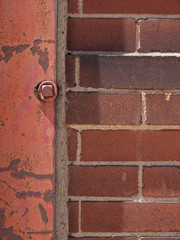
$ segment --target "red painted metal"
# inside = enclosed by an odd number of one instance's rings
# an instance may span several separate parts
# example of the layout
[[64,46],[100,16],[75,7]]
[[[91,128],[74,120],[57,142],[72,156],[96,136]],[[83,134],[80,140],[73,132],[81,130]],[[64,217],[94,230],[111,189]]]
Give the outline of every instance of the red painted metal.
[[1,0],[0,3],[0,91],[0,239],[5,240],[11,240],[15,239],[20,240],[33,239],[31,240],[53,239],[54,227],[54,120],[54,101],[47,103],[38,100],[34,93],[34,88],[37,84],[45,79],[55,82],[55,0],[35,0],[31,1],[21,0]]

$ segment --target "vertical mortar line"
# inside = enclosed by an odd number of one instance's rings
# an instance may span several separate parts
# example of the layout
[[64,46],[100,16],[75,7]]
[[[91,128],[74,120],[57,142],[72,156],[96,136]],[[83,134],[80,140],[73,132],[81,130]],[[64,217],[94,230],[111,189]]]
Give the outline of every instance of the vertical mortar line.
[[82,145],[81,134],[81,130],[77,132],[77,155],[76,160],[79,164],[80,162],[81,157]]
[[139,166],[138,181],[138,191],[139,199],[140,203],[143,197],[142,195],[143,181],[143,166]]
[[79,0],[79,11],[80,15],[83,14],[83,0]]
[[75,81],[76,87],[78,87],[80,82],[80,57],[78,56],[76,56],[75,63]]
[[142,124],[145,124],[146,120],[146,93],[144,92],[142,92]]
[[57,24],[56,28],[57,34],[56,38],[57,46],[56,76],[57,85],[60,91],[58,96],[56,100],[55,133],[55,194],[55,227],[55,239],[60,240],[68,240],[68,220],[67,197],[67,187],[68,183],[67,170],[68,163],[67,150],[67,140],[65,124],[65,110],[66,92],[65,69],[66,40],[67,12],[67,1],[57,0]]
[[79,216],[78,227],[79,233],[82,233],[81,226],[81,200],[79,200]]
[[138,50],[140,47],[140,27],[138,23],[138,20],[136,20],[135,25],[135,49],[136,47],[135,52],[138,52]]

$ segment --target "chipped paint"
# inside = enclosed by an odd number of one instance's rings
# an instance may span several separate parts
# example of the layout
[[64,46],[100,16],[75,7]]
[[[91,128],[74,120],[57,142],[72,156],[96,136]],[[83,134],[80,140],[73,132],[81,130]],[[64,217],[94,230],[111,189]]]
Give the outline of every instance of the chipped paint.
[[170,101],[170,100],[172,93],[165,93],[165,99],[166,101]]
[[[0,17],[0,29],[2,29],[0,43],[0,70],[1,74],[0,105],[1,109],[0,132],[0,187],[0,239],[17,240],[42,240],[48,240],[54,237],[54,182],[55,178],[54,174],[54,126],[55,106],[54,102],[48,104],[40,102],[34,95],[34,87],[40,82],[46,79],[55,80],[55,60],[56,56],[55,31],[55,1],[47,0],[45,1],[33,0],[30,5],[28,1],[8,0],[1,0]],[[51,135],[45,131],[50,128]]]

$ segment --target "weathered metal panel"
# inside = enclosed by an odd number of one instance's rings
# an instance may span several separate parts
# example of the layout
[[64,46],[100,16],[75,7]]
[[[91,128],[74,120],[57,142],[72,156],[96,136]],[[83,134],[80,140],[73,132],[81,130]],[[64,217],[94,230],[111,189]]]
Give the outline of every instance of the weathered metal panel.
[[43,102],[38,100],[34,94],[34,87],[40,82],[44,80],[55,81],[55,0],[35,0],[31,1],[21,0],[1,0],[0,3],[0,239],[16,240],[35,239],[53,239],[54,223],[54,120],[54,102]]

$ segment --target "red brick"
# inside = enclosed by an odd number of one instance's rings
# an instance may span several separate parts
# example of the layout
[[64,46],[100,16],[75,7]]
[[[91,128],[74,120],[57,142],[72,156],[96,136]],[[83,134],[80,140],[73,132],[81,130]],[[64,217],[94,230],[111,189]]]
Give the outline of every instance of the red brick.
[[180,168],[178,167],[145,167],[143,173],[143,195],[149,197],[180,197],[180,190],[179,186],[180,180]]
[[138,193],[138,167],[132,167],[110,166],[97,166],[93,167],[75,166],[69,166],[69,196],[92,196],[115,197],[129,197],[134,195]]
[[79,1],[77,0],[68,0],[68,13],[79,13]]
[[74,129],[68,129],[67,132],[67,136],[68,152],[68,160],[71,161],[76,161],[77,145],[77,131]]
[[108,131],[92,130],[82,131],[82,152],[81,161],[180,161],[180,131]]
[[121,51],[130,52],[135,50],[135,21],[131,19],[74,19],[70,18],[68,21],[67,45],[68,50],[81,51]]
[[68,217],[69,221],[69,232],[74,233],[78,232],[78,216],[79,218],[78,209],[78,202],[68,202],[68,207],[69,219]]
[[126,13],[143,14],[179,14],[180,12],[180,2],[177,0],[165,0],[167,1],[161,0],[135,0],[137,1],[131,0],[101,0],[84,0],[84,8],[83,6],[84,13],[122,13],[122,14]]
[[178,52],[180,51],[180,47],[179,43],[180,39],[180,30],[179,32],[180,26],[180,20],[141,20],[143,21],[139,21],[140,31],[140,47],[139,51],[142,52]]
[[180,212],[180,207],[179,203],[150,203],[114,202],[82,202],[82,231],[85,232],[180,232],[180,218],[179,220]]
[[68,87],[74,87],[76,85],[75,82],[75,56],[71,55],[66,55],[66,74],[65,72],[66,76],[66,83]]
[[69,124],[120,124],[124,125],[126,124],[135,125],[139,125],[141,122],[141,95],[137,93],[126,94],[124,93],[119,94],[97,93],[85,93],[81,92],[77,93],[71,93],[69,92],[67,96],[68,100],[67,107],[66,122]]
[[146,97],[147,113],[147,117],[146,124],[163,125],[179,125],[180,123],[180,110],[179,112],[180,106],[180,96],[178,93],[170,94],[147,94]]
[[180,88],[180,62],[178,58],[174,57],[138,57],[110,56],[80,55],[80,86],[85,87],[103,88],[136,89],[167,89]]

